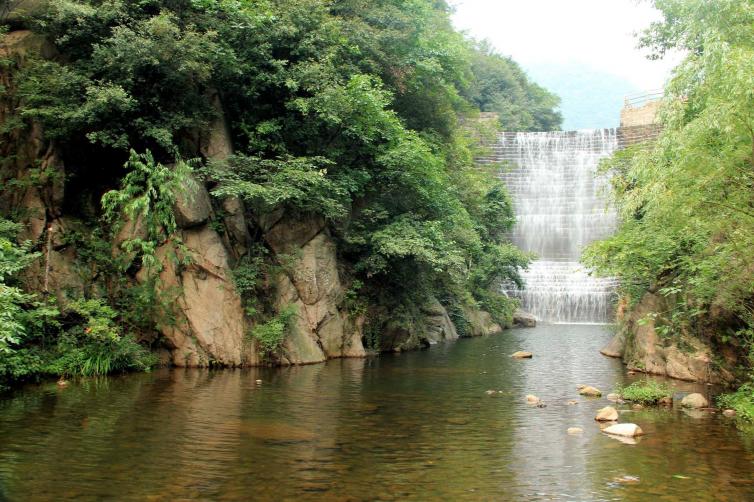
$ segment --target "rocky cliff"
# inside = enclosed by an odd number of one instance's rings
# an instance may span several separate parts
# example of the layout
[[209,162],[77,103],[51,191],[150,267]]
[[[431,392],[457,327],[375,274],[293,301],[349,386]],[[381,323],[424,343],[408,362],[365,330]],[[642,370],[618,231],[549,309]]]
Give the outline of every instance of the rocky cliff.
[[[208,185],[197,179],[189,179],[173,208],[178,231],[159,245],[154,254],[159,267],[130,270],[124,282],[133,285],[153,283],[165,307],[159,318],[152,319],[156,333],[143,333],[144,339],[151,340],[166,364],[195,367],[218,366],[232,367],[265,364],[301,364],[321,362],[331,358],[365,356],[364,336],[365,314],[353,315],[342,305],[346,288],[336,242],[325,219],[313,215],[287,214],[282,210],[268,214],[251,214],[240,199],[212,200]],[[81,195],[67,192],[64,154],[59,146],[46,140],[39,124],[26,121],[21,127],[7,128],[1,148],[3,161],[2,184],[14,183],[19,189],[4,192],[1,203],[3,214],[15,214],[26,230],[20,239],[30,241],[43,252],[24,276],[28,291],[53,293],[62,309],[71,298],[102,295],[109,286],[103,274],[86,261],[75,244],[74,233],[91,232],[97,220],[67,211],[70,200]],[[262,356],[258,342],[248,335],[255,322],[249,317],[233,278],[233,269],[253,244],[251,234],[270,251],[270,259],[281,266],[267,280],[266,296],[277,310],[294,305],[295,315],[280,349],[271,358]],[[445,308],[436,299],[420,309],[425,319],[422,330],[409,330],[388,321],[378,350],[389,351],[415,349],[458,337],[458,333]],[[210,90],[207,97],[217,109],[217,118],[208,130],[196,134],[197,156],[207,160],[222,160],[234,152],[218,95]],[[53,48],[43,38],[28,31],[14,31],[5,36],[0,50],[19,69],[27,57],[58,58]],[[123,221],[110,247],[113,257],[123,254],[122,242],[145,236],[143,221]],[[502,329],[484,312],[468,308],[469,335],[491,334]],[[0,105],[0,123],[7,125],[20,119],[22,105],[10,92]],[[13,90],[12,72],[4,72],[1,77],[4,88]]]
[[618,315],[619,330],[607,346],[602,349],[602,354],[611,357],[621,358],[630,370],[666,376],[682,380],[717,383],[727,383],[735,380],[734,375],[725,368],[735,367],[736,358],[734,354],[713,350],[711,337],[691,335],[686,329],[675,330],[662,337],[658,328],[663,322],[663,313],[668,312],[668,300],[654,293],[648,292],[631,310],[619,309]]

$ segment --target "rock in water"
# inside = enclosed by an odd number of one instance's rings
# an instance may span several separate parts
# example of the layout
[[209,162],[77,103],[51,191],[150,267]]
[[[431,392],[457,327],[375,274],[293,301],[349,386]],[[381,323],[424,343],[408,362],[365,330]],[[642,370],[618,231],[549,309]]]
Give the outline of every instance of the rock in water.
[[579,434],[583,433],[583,429],[579,427],[571,427],[567,429],[567,433],[571,435]]
[[530,404],[539,404],[541,401],[538,397],[530,394],[526,396],[526,401]]
[[618,418],[618,413],[616,409],[610,406],[608,406],[599,410],[595,418],[596,421],[616,421]]
[[607,399],[614,402],[619,401],[621,400],[621,396],[619,394],[615,393],[611,393],[607,395]]
[[524,351],[517,351],[511,355],[512,358],[521,359],[528,358],[532,358],[533,356],[534,355],[530,352]]
[[601,397],[602,394],[600,390],[596,388],[589,386],[585,386],[579,390],[579,394],[582,395],[589,397]]
[[535,316],[527,312],[520,310],[516,310],[513,315],[513,322],[514,326],[527,327],[536,327],[537,321]]
[[704,408],[709,406],[707,399],[702,395],[698,393],[693,393],[686,396],[682,399],[681,405],[686,408]]
[[638,436],[643,435],[643,431],[638,425],[631,423],[623,423],[619,424],[615,424],[605,428],[602,432],[613,435],[627,437],[634,437]]

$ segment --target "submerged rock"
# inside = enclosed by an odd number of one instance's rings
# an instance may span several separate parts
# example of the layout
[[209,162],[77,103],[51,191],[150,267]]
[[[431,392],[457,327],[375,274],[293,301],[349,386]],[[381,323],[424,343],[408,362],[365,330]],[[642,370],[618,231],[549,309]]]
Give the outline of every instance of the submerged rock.
[[567,433],[571,435],[574,435],[583,433],[583,429],[579,427],[571,427],[567,429]]
[[588,386],[584,386],[579,390],[579,394],[584,396],[591,397],[601,397],[602,394],[600,390],[594,387]]
[[681,405],[686,408],[704,408],[709,406],[707,399],[701,394],[697,393],[693,393],[684,397],[681,402]]
[[517,351],[510,356],[513,358],[519,359],[532,358],[533,356],[534,355],[530,352],[524,351]]
[[611,401],[616,402],[621,400],[621,396],[619,394],[615,393],[611,393],[607,395],[607,399]]
[[644,434],[642,430],[638,425],[631,423],[622,423],[620,424],[615,424],[605,428],[602,432],[613,435],[625,437],[636,437]]
[[609,421],[616,421],[619,415],[616,409],[610,406],[608,406],[599,410],[595,418],[596,421],[604,422]]

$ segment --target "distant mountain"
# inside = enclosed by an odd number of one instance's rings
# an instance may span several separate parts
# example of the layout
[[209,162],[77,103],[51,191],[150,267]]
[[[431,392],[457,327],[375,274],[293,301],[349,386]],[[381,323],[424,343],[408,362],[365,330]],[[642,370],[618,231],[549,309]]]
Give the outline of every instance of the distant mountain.
[[562,129],[567,130],[590,128],[617,127],[619,123],[619,117],[625,96],[642,90],[629,81],[616,75],[599,71],[582,64],[522,64],[532,80],[558,95],[562,101],[560,109],[564,118]]

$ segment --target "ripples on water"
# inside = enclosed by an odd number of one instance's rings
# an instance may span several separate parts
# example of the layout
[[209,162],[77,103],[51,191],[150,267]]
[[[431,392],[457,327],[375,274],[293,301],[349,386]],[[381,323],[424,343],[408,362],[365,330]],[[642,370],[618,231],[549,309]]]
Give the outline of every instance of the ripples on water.
[[[620,362],[600,356],[597,351],[611,335],[604,326],[549,326],[435,346],[428,351],[291,368],[216,371],[176,370],[82,382],[60,390],[53,385],[28,388],[0,402],[0,500],[251,500],[754,500],[754,444],[719,415],[695,418],[678,410],[625,411],[620,420],[638,422],[647,434],[637,445],[628,445],[601,434],[592,416],[608,401],[580,398],[575,390],[578,383],[594,385],[606,392],[625,380]],[[511,360],[508,355],[519,348],[535,352],[533,360]],[[523,399],[530,392],[545,400],[547,408],[529,407]],[[703,387],[673,381],[677,390],[707,390]],[[584,434],[570,437],[565,431],[570,426],[584,427]],[[620,482],[623,476],[639,477],[638,483]],[[503,391],[493,396],[484,394],[489,388]],[[566,405],[573,398],[580,404]]]

